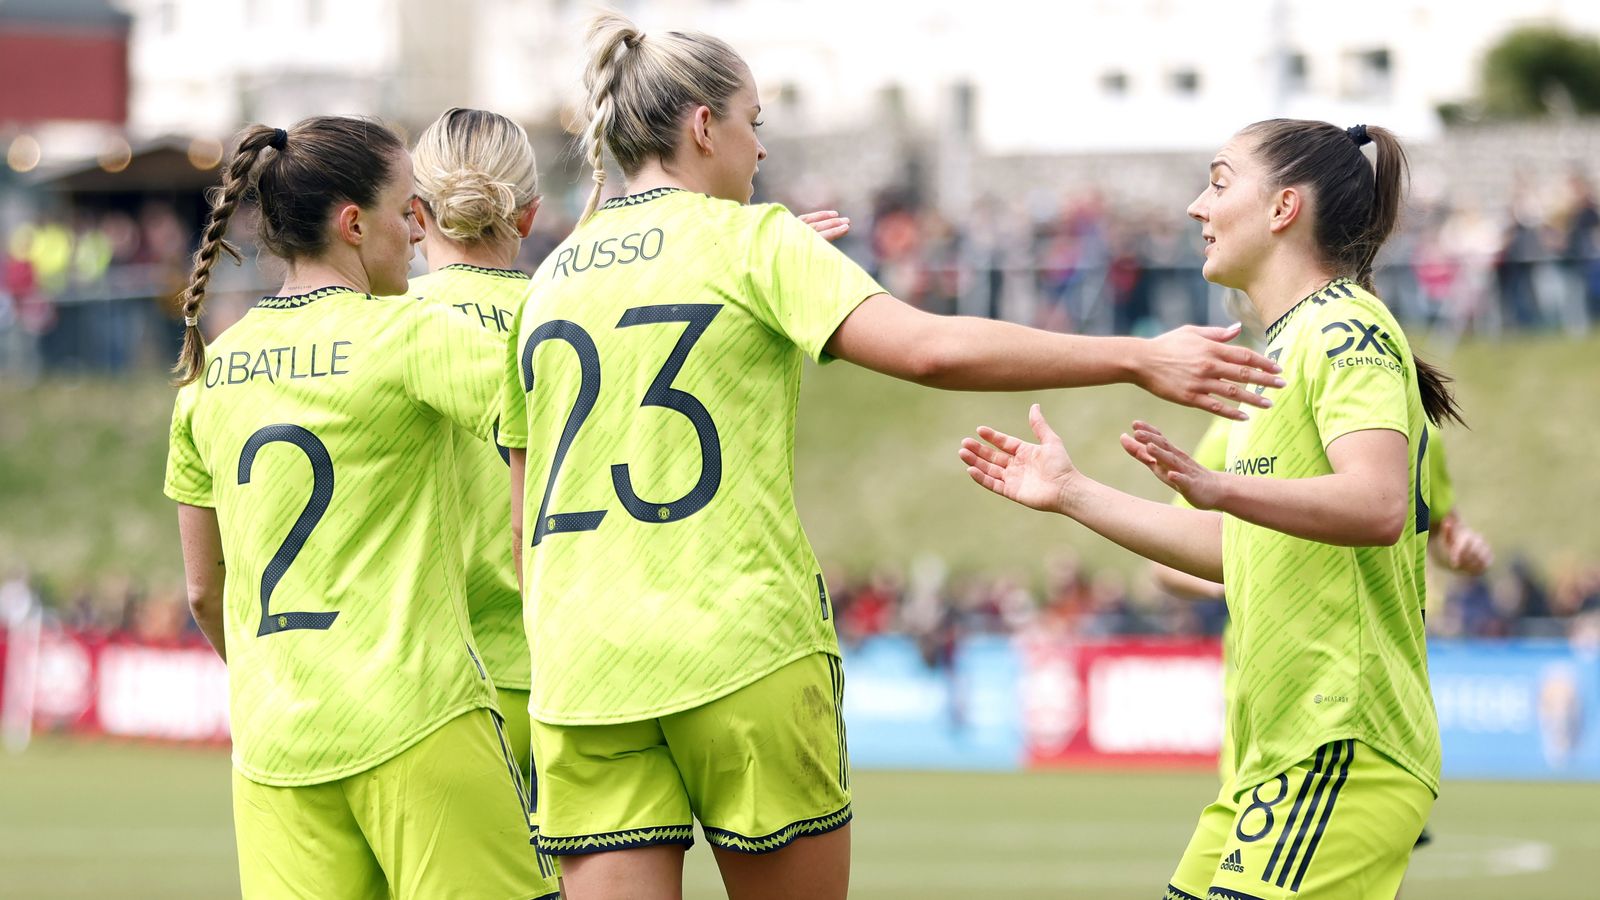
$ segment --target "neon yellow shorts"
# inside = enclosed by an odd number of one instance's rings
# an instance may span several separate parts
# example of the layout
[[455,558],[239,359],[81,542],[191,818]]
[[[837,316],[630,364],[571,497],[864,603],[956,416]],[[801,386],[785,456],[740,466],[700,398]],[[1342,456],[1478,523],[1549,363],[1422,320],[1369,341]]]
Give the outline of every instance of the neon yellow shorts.
[[519,807],[523,803],[493,712],[480,708],[454,718],[410,748],[370,770],[335,781],[306,786],[278,787],[252,782],[235,771],[233,781],[234,817],[243,897],[373,899],[470,898],[485,900],[526,900],[559,896],[553,872],[530,845],[529,831]]
[[531,783],[532,773],[530,766],[531,740],[529,721],[530,691],[497,686],[498,701],[506,740],[513,758],[526,783]]
[[569,726],[531,722],[540,807],[538,845],[545,854],[572,855],[665,844],[692,845],[694,817],[699,819],[709,842],[720,848],[752,853],[777,851],[796,839],[842,828],[852,818],[846,740],[841,708],[844,679],[838,658],[821,653],[802,658],[755,682],[703,706],[659,718],[627,723]]
[[1320,747],[1314,756],[1234,799],[1230,783],[1202,814],[1199,826],[1165,894],[1168,900],[1388,900],[1394,898],[1435,798],[1429,787],[1378,751],[1355,740],[1341,740]]

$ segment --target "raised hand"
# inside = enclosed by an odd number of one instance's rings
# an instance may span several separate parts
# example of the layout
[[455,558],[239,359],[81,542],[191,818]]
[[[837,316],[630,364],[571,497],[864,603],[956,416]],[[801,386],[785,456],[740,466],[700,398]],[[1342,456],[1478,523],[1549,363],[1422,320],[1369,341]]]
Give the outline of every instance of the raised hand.
[[846,217],[842,217],[836,210],[820,210],[797,216],[801,221],[811,226],[826,240],[832,242],[848,233],[850,229],[850,220]]
[[1282,370],[1273,360],[1247,348],[1228,344],[1240,334],[1241,327],[1238,323],[1225,327],[1182,326],[1145,342],[1134,382],[1151,393],[1172,402],[1201,409],[1226,418],[1241,420],[1249,418],[1245,412],[1225,401],[1265,408],[1271,406],[1271,400],[1253,390],[1251,386],[1282,387],[1286,382],[1276,374]]
[[1061,512],[1065,507],[1064,494],[1078,473],[1061,440],[1045,419],[1038,405],[1030,407],[1029,422],[1040,443],[1032,444],[985,426],[976,429],[981,441],[970,438],[964,439],[958,454],[975,482],[1004,497],[1037,510]]
[[1141,421],[1134,421],[1131,434],[1121,434],[1121,445],[1128,454],[1145,465],[1163,483],[1180,493],[1196,509],[1213,509],[1220,500],[1220,483],[1217,472],[1200,465],[1153,426]]

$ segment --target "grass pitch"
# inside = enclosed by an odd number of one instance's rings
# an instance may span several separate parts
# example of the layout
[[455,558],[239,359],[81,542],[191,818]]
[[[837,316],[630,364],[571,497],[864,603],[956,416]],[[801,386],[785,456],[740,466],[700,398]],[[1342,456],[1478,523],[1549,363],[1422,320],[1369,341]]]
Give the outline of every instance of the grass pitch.
[[[924,773],[857,771],[852,897],[867,900],[987,897],[1155,900],[1159,896],[1198,812],[1216,790],[1207,773]],[[228,760],[222,751],[46,739],[19,757],[0,756],[0,896],[22,900],[86,900],[90,898],[222,898],[238,896],[229,802]],[[1407,900],[1473,900],[1512,897],[1577,900],[1594,896],[1593,857],[1600,844],[1600,784],[1449,782],[1432,819],[1436,842],[1416,855],[1402,896]],[[687,898],[722,897],[711,855],[702,840],[689,854]]]

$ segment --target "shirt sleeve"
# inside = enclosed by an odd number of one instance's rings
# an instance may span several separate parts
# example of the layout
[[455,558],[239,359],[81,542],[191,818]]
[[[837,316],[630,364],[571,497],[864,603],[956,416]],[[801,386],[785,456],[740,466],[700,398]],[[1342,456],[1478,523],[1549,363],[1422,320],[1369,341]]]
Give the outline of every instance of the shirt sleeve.
[[197,382],[180,390],[176,398],[170,427],[169,448],[164,485],[165,495],[180,503],[199,507],[214,508],[213,478],[203,461],[194,441],[192,422],[195,402],[201,385]]
[[751,208],[757,217],[749,248],[748,267],[752,313],[774,332],[785,336],[816,362],[826,362],[824,347],[845,318],[867,297],[886,292],[864,269],[820,236],[816,231],[778,204]]
[[1301,376],[1323,448],[1343,435],[1364,430],[1387,429],[1410,435],[1408,394],[1410,387],[1405,342],[1391,333],[1396,327],[1388,316],[1376,316],[1358,306],[1326,304],[1307,337],[1317,344],[1302,355],[1304,367]]
[[414,302],[407,352],[403,364],[407,392],[416,404],[445,418],[482,440],[491,440],[499,413],[500,376],[504,365],[504,335],[481,327],[445,304]]
[[501,366],[498,435],[498,442],[501,446],[512,449],[526,449],[528,442],[528,429],[526,403],[526,393],[523,387],[521,367],[521,334],[524,311],[528,305],[525,301],[517,307]]

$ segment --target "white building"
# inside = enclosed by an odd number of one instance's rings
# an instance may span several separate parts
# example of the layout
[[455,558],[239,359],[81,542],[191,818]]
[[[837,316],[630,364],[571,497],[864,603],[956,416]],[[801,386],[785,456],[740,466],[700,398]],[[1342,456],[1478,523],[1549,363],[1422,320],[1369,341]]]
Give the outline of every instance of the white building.
[[[647,30],[698,29],[720,35],[748,58],[761,88],[770,135],[779,139],[884,131],[937,144],[942,167],[952,158],[1190,150],[1214,147],[1241,124],[1275,114],[1382,124],[1417,142],[1439,133],[1438,104],[1472,98],[1484,51],[1509,28],[1538,21],[1600,33],[1600,4],[1590,0],[1345,0],[1237,0],[1223,4],[1154,0],[1014,0],[980,5],[968,0],[615,0]],[[371,112],[414,130],[449,105],[476,105],[501,111],[538,128],[568,126],[581,102],[584,23],[594,6],[573,0],[123,0],[133,15],[131,128],[136,138],[174,131],[222,136],[251,120],[283,125],[315,112]]]

